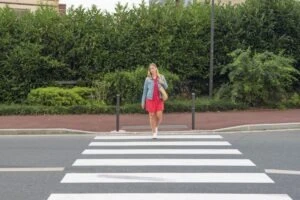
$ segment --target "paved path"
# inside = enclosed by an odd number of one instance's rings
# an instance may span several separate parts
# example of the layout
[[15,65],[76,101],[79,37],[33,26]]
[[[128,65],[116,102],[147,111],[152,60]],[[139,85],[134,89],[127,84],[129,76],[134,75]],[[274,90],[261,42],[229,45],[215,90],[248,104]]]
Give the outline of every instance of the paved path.
[[[40,116],[0,116],[0,129],[39,128],[65,128],[81,130],[102,132],[115,130],[115,115],[42,115]],[[242,111],[220,112],[214,112],[196,113],[196,129],[208,130],[246,124],[267,123],[279,123],[300,122],[300,109],[295,109],[291,110],[264,110]],[[173,113],[171,114],[165,114],[163,124],[164,130],[191,130],[191,113]],[[149,130],[148,119],[147,114],[134,114],[130,115],[121,115],[121,129],[125,129],[126,131]]]

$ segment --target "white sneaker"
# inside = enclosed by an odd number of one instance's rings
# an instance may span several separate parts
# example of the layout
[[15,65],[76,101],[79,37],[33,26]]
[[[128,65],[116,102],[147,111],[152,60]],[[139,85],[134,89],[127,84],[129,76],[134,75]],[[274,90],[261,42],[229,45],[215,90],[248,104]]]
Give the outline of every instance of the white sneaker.
[[156,132],[154,133],[153,134],[153,139],[157,139],[157,132]]

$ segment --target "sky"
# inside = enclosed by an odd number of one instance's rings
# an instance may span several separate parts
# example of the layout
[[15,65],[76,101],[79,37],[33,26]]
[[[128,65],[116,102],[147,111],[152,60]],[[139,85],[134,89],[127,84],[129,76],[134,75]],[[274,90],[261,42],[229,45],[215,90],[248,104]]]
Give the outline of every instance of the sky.
[[[135,5],[137,5],[143,1],[141,0],[61,0],[58,2],[67,4],[67,7],[71,7],[71,5],[74,5],[76,7],[83,5],[83,7],[88,8],[89,8],[94,4],[99,8],[102,10],[106,10],[109,12],[115,11],[114,10],[115,6],[119,1],[121,4],[125,4],[128,3],[129,7],[132,7],[133,3]],[[145,0],[146,3],[148,3],[148,0]]]

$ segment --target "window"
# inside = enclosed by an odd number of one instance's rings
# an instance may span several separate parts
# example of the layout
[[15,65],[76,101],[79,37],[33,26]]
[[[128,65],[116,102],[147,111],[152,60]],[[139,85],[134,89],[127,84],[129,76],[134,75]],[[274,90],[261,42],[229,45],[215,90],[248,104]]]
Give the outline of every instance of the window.
[[14,11],[18,14],[16,15],[21,16],[28,12],[30,12],[30,10],[29,9],[25,9],[15,8]]

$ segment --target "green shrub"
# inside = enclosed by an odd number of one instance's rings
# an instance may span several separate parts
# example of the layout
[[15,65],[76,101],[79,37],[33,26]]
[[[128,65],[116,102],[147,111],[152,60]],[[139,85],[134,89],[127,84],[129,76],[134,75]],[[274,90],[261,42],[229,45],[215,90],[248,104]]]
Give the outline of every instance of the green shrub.
[[64,106],[53,106],[31,105],[22,105],[16,104],[18,105],[0,105],[0,115],[39,115],[50,114],[48,115],[57,114],[111,114],[115,112],[115,108],[113,106],[93,105],[86,105]]
[[95,94],[95,90],[94,88],[82,87],[73,87],[75,88],[71,88],[70,90],[75,93],[79,95],[81,97],[86,100],[88,99],[92,99],[93,97],[94,92]]
[[[195,106],[196,112],[217,111],[239,110],[243,110],[248,108],[248,106],[242,103],[235,103],[230,100],[211,99],[205,98],[197,98],[195,102]],[[165,112],[191,112],[192,102],[192,100],[188,100],[176,99],[171,101],[167,101],[165,107]]]
[[93,81],[92,85],[93,85],[92,87],[94,88],[93,99],[96,102],[100,102],[98,103],[106,104],[104,103],[107,98],[108,94],[108,89],[110,85],[110,83],[108,83],[105,81],[95,80],[97,81]]
[[232,63],[228,65],[222,70],[222,74],[228,74],[229,79],[229,83],[222,86],[219,92],[218,96],[222,98],[230,97],[233,102],[240,102],[245,103],[250,106],[257,106],[272,105],[274,106],[279,103],[288,95],[289,89],[293,83],[297,80],[295,76],[300,73],[293,66],[294,60],[290,58],[284,57],[282,53],[276,56],[273,52],[254,53],[250,49],[246,50],[236,50],[229,55],[234,59]]
[[34,105],[55,106],[64,106],[81,105],[86,104],[86,100],[81,96],[79,94],[83,95],[87,94],[85,89],[80,89],[76,88],[75,90],[71,89],[67,89],[55,87],[49,87],[47,88],[39,88],[31,90],[28,96],[27,101],[29,104]]
[[[112,73],[105,74],[102,80],[102,87],[98,87],[98,93],[104,94],[104,99],[107,104],[115,104],[116,95],[120,93],[121,99],[122,104],[130,104],[140,102],[143,90],[143,86],[145,79],[147,75],[147,69],[139,66],[136,70],[131,72],[127,71],[119,71]],[[170,95],[170,96],[174,95],[174,89],[179,82],[179,77],[176,75],[164,70],[160,70],[160,73],[164,75],[168,83],[169,87],[167,91]]]
[[284,100],[282,103],[282,107],[295,108],[300,108],[300,94],[296,93],[294,93],[294,94],[289,97],[289,98]]
[[[207,98],[197,98],[195,104],[195,106],[196,112],[217,111],[239,110],[243,110],[248,108],[248,106],[242,103],[233,103],[232,101],[228,100],[221,100],[215,99],[211,100]],[[192,108],[192,100],[184,99],[173,99],[165,102],[165,108],[164,112],[168,113],[181,112],[191,112]],[[141,109],[139,104],[127,104],[121,107],[121,113],[146,113],[146,111]]]
[[[32,105],[25,105],[15,104],[13,105],[0,105],[0,115],[32,115],[55,114],[115,114],[116,110],[115,106],[112,106],[97,104],[75,105],[71,106],[54,106]],[[248,108],[245,104],[239,103],[234,103],[229,100],[210,100],[206,98],[200,98],[196,100],[196,112],[211,111],[241,110]],[[184,112],[191,112],[191,108],[192,104],[191,100],[175,99],[166,102],[165,107],[165,113]],[[142,113],[146,114],[145,110],[141,109],[139,102],[134,104],[126,104],[121,107],[121,114],[132,113]]]
[[[21,16],[16,14],[13,9],[0,7],[0,103],[23,103],[31,89],[53,85],[57,80],[76,81],[78,86],[91,86],[95,75],[124,70],[130,71],[139,65],[154,62],[180,76],[180,92],[188,95],[192,92],[204,94],[208,93],[210,30],[210,12],[211,8],[209,3],[196,3],[186,6],[175,6],[175,1],[171,0],[164,4],[154,4],[147,6],[146,1],[133,9],[119,5],[113,14],[100,11],[95,7],[90,9],[78,8],[71,8],[66,15],[61,15],[54,9],[43,7],[34,12],[29,12]],[[216,3],[215,8],[215,69],[214,84],[215,88],[221,87],[227,80],[226,75],[220,76],[220,72],[224,66],[232,61],[228,53],[238,48],[244,49],[250,46],[254,50],[261,52],[268,50],[277,54],[284,49],[286,55],[296,58],[295,67],[300,71],[300,0],[247,0],[244,4],[233,5]],[[290,87],[291,92],[299,91],[300,80]],[[102,93],[101,99],[106,99],[105,94]]]

